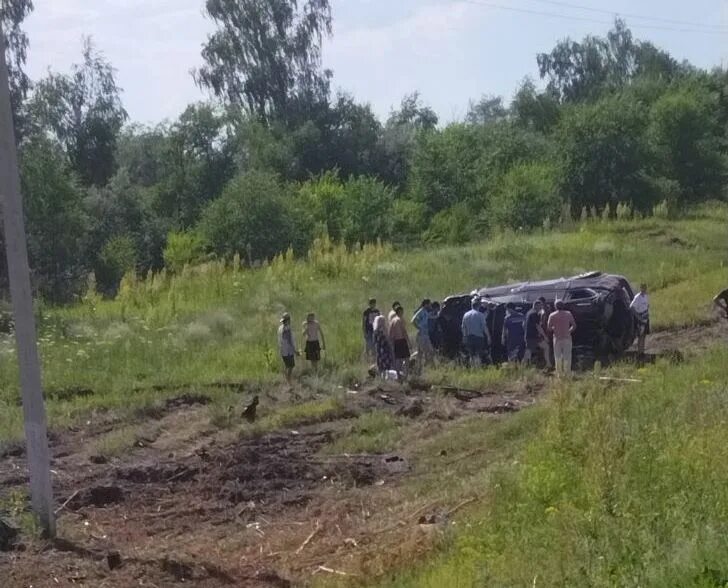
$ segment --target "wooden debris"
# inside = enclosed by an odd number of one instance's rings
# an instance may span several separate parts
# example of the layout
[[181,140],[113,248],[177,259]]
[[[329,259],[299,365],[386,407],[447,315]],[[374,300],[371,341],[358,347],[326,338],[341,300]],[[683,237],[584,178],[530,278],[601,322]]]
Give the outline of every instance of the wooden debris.
[[296,555],[300,554],[319,532],[322,527],[317,520],[316,526],[314,529],[296,551],[295,553]]

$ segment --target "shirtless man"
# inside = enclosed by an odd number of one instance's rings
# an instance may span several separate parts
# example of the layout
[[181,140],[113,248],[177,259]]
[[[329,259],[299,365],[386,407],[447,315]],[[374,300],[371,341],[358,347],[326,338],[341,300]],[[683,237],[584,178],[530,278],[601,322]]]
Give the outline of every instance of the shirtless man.
[[321,352],[325,350],[325,338],[319,322],[317,321],[314,313],[309,313],[306,320],[303,324],[303,330],[302,337],[305,342],[305,349],[304,349],[306,360],[308,360],[315,371],[318,371],[318,364],[321,359]]

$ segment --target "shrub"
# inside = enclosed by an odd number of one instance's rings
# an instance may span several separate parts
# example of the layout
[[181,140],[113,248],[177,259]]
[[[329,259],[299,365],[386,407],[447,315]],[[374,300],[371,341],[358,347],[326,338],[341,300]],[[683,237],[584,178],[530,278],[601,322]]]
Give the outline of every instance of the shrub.
[[475,231],[473,224],[474,217],[477,212],[472,210],[472,206],[461,203],[442,211],[436,214],[424,236],[425,240],[429,243],[448,244],[462,244],[467,242],[473,238]]
[[413,244],[418,241],[420,237],[427,227],[427,209],[426,205],[420,202],[408,199],[397,199],[392,205],[390,214],[391,220],[391,227],[392,241],[398,244],[409,245]]
[[108,294],[115,293],[123,276],[128,272],[134,272],[136,269],[137,253],[134,239],[127,235],[112,237],[102,248],[95,273],[101,291]]
[[503,178],[499,188],[491,198],[491,213],[496,224],[500,226],[515,229],[529,229],[543,226],[544,220],[551,215],[559,212],[561,208],[561,201],[557,193],[553,169],[548,165],[540,163],[527,163],[514,166]]
[[252,258],[256,260],[269,259],[292,246],[299,251],[307,248],[307,236],[303,227],[299,229],[290,191],[273,174],[253,171],[237,177],[226,187],[221,197],[210,204],[204,211],[198,227],[200,234],[214,252],[220,255],[232,257],[236,253],[246,252],[250,248]]
[[362,176],[350,179],[345,186],[345,202],[344,209],[349,222],[344,236],[347,243],[351,245],[355,243],[375,243],[378,239],[385,240],[389,239],[391,232],[392,220],[389,213],[394,199],[394,192],[382,182],[374,178]]
[[351,220],[345,212],[345,189],[336,172],[327,172],[302,184],[299,190],[297,200],[300,207],[315,224],[317,235],[326,234],[335,241],[339,241],[343,239],[348,231]]
[[201,262],[204,256],[205,242],[201,235],[195,231],[181,231],[169,233],[166,246],[163,253],[165,267],[172,272],[180,272],[185,265],[191,265]]

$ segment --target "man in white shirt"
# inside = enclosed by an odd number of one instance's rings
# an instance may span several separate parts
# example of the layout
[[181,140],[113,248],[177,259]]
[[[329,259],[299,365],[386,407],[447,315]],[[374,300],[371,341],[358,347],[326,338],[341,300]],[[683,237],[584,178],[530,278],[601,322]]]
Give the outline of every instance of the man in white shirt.
[[632,312],[637,323],[638,333],[638,352],[640,356],[644,355],[646,337],[650,331],[649,302],[646,283],[640,286],[640,292],[634,298],[630,306]]

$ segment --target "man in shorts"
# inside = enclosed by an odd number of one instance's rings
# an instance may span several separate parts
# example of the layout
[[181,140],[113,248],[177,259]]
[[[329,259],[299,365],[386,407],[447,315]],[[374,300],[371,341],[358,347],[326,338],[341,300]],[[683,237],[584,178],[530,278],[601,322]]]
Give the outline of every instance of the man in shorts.
[[278,340],[279,350],[284,366],[286,379],[289,385],[292,383],[292,376],[295,365],[295,357],[297,354],[294,337],[291,327],[291,318],[290,314],[286,312],[282,316],[280,320],[280,325],[278,329]]
[[306,320],[303,324],[303,338],[305,342],[305,354],[306,360],[310,362],[314,372],[318,372],[318,364],[321,359],[321,352],[325,350],[325,338],[319,322],[317,321],[314,313],[309,313]]

